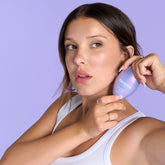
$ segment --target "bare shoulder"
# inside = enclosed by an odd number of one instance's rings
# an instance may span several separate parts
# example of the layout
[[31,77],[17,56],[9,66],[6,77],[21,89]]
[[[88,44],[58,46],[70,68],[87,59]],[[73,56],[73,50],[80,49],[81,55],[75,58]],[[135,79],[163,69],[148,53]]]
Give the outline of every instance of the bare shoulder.
[[125,137],[130,140],[131,143],[136,145],[136,144],[138,145],[145,136],[152,131],[159,129],[163,127],[165,127],[165,122],[162,121],[151,117],[143,117],[141,118],[140,118],[135,121],[127,127],[124,130],[121,134],[122,137]]
[[[52,103],[49,107],[37,122],[24,133],[15,143],[17,143],[29,141],[35,140],[46,136],[50,135],[53,129],[56,122],[57,115],[60,108],[70,99],[70,95],[67,93],[62,97],[60,97]],[[72,96],[76,94],[74,92]]]
[[[132,146],[133,144],[134,148],[134,152],[132,152],[132,160],[134,165],[135,163],[142,164],[150,164],[145,154],[149,152],[148,151],[146,152],[146,144],[150,143],[155,143],[155,141],[153,142],[152,140],[153,138],[157,141],[156,139],[161,139],[158,137],[163,135],[160,135],[160,133],[161,130],[165,130],[165,122],[154,118],[149,117],[145,117],[139,119],[130,125],[131,126],[127,128],[130,129],[130,137],[129,139]],[[133,139],[134,137],[134,141]]]
[[[117,154],[119,149],[122,154],[121,157],[122,157],[121,160],[127,159],[125,164],[135,164],[135,162],[137,162],[141,164],[145,164],[144,161],[145,161],[142,152],[140,152],[140,146],[143,139],[151,132],[157,130],[161,128],[165,128],[165,122],[159,120],[154,118],[148,117],[143,117],[138,119],[124,129],[120,134],[115,141],[113,145],[111,156],[114,156],[114,159],[115,157],[117,161]],[[116,163],[120,163],[122,162],[118,162]],[[124,164],[123,161],[122,163]]]
[[148,117],[143,117],[138,119],[129,126],[126,129],[130,130],[132,133],[133,135],[135,132],[139,134],[139,136],[143,136],[142,137],[149,133],[149,132],[154,130],[157,129],[164,127],[165,127],[165,122],[157,119],[156,118]]

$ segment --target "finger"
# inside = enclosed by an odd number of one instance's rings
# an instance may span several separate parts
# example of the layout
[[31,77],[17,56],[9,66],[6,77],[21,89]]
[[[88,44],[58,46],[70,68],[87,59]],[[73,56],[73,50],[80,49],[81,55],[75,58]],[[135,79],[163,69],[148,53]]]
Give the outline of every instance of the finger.
[[106,121],[116,120],[117,121],[119,116],[118,115],[117,113],[111,112],[112,113],[107,113],[103,116],[103,120]]
[[[158,65],[158,63],[156,63],[160,60],[158,60],[158,56],[154,53],[152,53],[148,55],[144,58],[143,58],[142,62],[145,67],[146,68],[147,68],[146,72],[148,73],[146,74],[151,73],[152,73],[153,68],[154,70],[154,66],[157,67]],[[154,65],[155,64],[157,65]]]
[[105,130],[109,129],[116,126],[118,122],[115,120],[111,120],[107,122],[105,122],[104,127]]
[[109,103],[117,101],[121,99],[121,96],[117,95],[112,95],[108,96],[103,96],[97,99],[96,103],[98,104],[96,105],[100,105],[98,106],[109,104]]
[[152,71],[151,70],[146,68],[145,75],[147,76],[151,76],[152,75]]
[[144,58],[143,63],[145,66],[146,67],[151,67],[156,60],[157,59],[157,55],[153,53],[151,54],[150,54]]
[[102,110],[104,114],[110,113],[110,112],[114,111],[118,110],[116,111],[121,110],[126,110],[126,109],[125,105],[119,102],[114,102],[116,103],[112,103],[105,105],[104,109]]
[[143,76],[143,73],[145,69],[145,66],[144,68],[141,64],[140,66],[140,61],[137,61],[133,63],[132,66],[133,71],[135,76],[137,79],[141,79],[141,76]]
[[146,59],[143,60],[138,63],[137,64],[137,65],[139,69],[140,74],[144,76],[147,75],[152,75],[151,69],[150,71],[149,69],[150,68],[146,66],[144,62],[145,60]]
[[141,67],[139,65],[140,62],[138,61],[134,63],[133,62],[132,67],[133,71],[135,76],[143,86],[147,86],[144,84],[146,83],[146,79],[144,75],[141,73],[144,72],[145,68],[144,66],[143,69],[140,70]]
[[136,62],[132,64],[132,68],[134,72],[136,78],[140,81],[143,86],[145,86],[146,80],[146,76],[150,76],[152,75],[151,68],[147,66],[146,66],[145,62],[147,57],[146,57],[142,59],[137,61]]
[[119,72],[123,70],[125,70],[132,64],[136,61],[142,58],[142,56],[134,56],[125,61],[125,63],[120,67]]

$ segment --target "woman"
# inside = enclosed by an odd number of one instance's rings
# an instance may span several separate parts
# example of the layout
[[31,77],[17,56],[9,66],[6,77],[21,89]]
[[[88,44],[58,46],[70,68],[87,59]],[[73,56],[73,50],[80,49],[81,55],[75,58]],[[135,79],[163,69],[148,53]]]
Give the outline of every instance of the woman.
[[63,90],[60,98],[55,101],[48,109],[38,122],[37,122],[7,150],[1,160],[0,165],[16,164],[43,165],[55,165],[100,164],[112,165],[159,164],[164,164],[165,160],[164,156],[165,150],[165,123],[156,119],[144,117],[144,114],[132,107],[126,99],[120,100],[122,97],[112,95],[113,83],[119,69],[123,70],[132,64],[135,75],[142,84],[165,93],[165,69],[163,65],[155,54],[151,54],[143,58],[141,58],[136,39],[136,35],[134,27],[128,17],[118,9],[112,6],[100,3],[83,5],[74,10],[66,19],[61,30],[59,40],[59,50],[60,58],[64,68],[65,74],[63,81]]

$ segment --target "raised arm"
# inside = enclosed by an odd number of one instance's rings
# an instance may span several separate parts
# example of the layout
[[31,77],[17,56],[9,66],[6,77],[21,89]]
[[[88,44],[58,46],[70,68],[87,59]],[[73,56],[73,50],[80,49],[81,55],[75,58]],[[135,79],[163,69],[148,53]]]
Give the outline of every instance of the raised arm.
[[[140,145],[141,149],[141,150],[145,156],[146,160],[148,164],[163,165],[165,164],[165,124],[163,121],[160,126],[155,129],[151,128],[153,129],[150,131],[149,130],[145,137],[143,138]],[[155,121],[154,120],[153,123],[155,122],[155,125],[157,125]]]
[[161,91],[161,92],[165,93],[165,68],[163,64],[161,62],[158,57],[155,53],[153,53],[146,56],[143,58],[140,57],[142,56],[134,56],[130,58],[125,62],[123,66],[121,66],[121,70],[124,70],[129,67],[128,66],[132,64],[133,70],[136,77],[140,81],[142,85],[147,85],[149,88]]

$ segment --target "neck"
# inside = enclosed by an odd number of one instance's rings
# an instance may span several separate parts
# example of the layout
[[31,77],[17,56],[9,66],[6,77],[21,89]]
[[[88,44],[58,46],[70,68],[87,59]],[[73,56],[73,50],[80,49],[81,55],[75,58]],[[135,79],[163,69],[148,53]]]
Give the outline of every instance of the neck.
[[83,111],[87,109],[91,108],[91,105],[92,107],[95,103],[96,104],[98,98],[102,98],[100,97],[105,96],[112,95],[112,86],[111,84],[109,88],[108,86],[107,90],[106,88],[100,92],[99,92],[96,94],[88,96],[82,96],[82,109]]
[[[96,103],[98,98],[102,97],[100,96],[105,96],[103,95],[96,95],[94,96],[82,96],[82,113],[84,113],[93,107]],[[128,99],[125,99],[117,101],[121,103],[126,107],[126,110],[124,111],[120,110],[122,111],[118,111],[119,119],[118,119],[119,121],[136,112],[138,111],[126,100]]]

